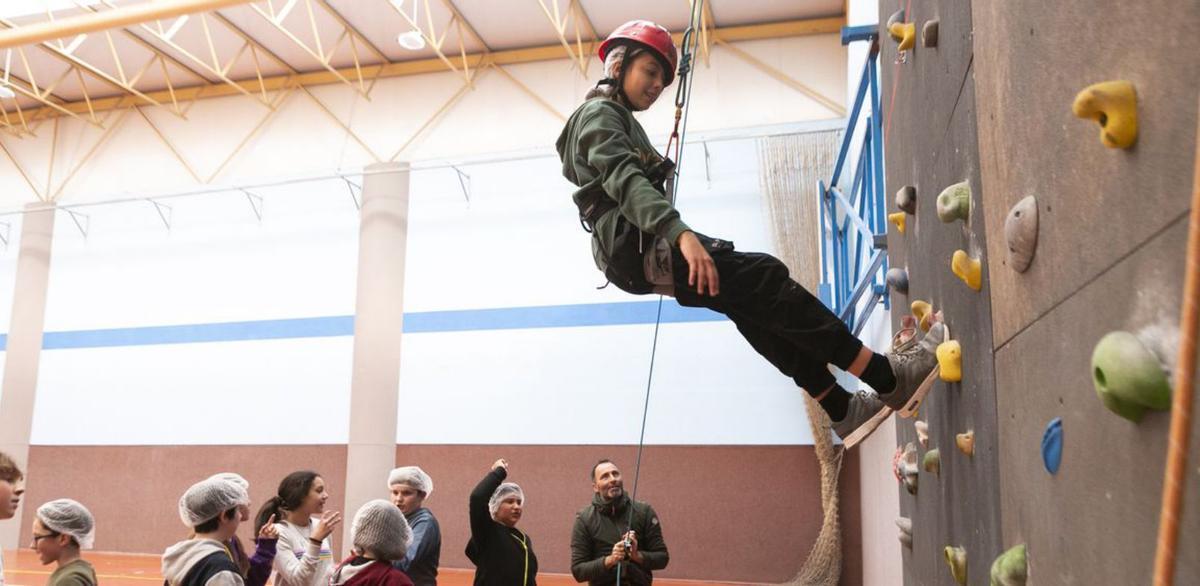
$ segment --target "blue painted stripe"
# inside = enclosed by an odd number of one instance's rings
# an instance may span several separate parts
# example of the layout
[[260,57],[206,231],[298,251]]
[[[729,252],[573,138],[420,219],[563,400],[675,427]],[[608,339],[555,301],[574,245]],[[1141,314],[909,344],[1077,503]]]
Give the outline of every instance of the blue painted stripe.
[[[51,332],[44,334],[43,349],[65,349],[281,339],[352,336],[354,328],[354,316],[328,316],[322,317],[163,326]],[[583,304],[405,313],[404,332],[408,334],[517,329],[579,327],[649,324],[654,323],[658,304],[657,300],[621,303]],[[704,309],[683,307],[670,300],[663,302],[662,323],[711,322],[725,320],[723,315]],[[7,335],[0,333],[0,352],[6,349]]]

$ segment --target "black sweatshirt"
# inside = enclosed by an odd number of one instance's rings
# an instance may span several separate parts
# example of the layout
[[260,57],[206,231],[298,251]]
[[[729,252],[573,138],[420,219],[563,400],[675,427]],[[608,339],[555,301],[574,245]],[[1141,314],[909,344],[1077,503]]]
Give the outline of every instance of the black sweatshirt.
[[471,536],[466,548],[466,556],[477,566],[473,584],[477,586],[536,586],[537,562],[531,539],[518,529],[508,527],[492,519],[488,505],[490,498],[507,476],[505,468],[497,468],[486,475],[470,494],[469,509]]

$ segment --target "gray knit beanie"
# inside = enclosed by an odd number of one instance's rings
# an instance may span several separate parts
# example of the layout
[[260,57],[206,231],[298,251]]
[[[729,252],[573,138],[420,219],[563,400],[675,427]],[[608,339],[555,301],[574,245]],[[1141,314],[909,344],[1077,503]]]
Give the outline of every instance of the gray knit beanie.
[[390,562],[403,559],[412,540],[412,531],[404,516],[396,506],[386,500],[376,499],[364,504],[356,513],[352,523],[352,541],[355,550],[361,554],[369,554],[377,560]]

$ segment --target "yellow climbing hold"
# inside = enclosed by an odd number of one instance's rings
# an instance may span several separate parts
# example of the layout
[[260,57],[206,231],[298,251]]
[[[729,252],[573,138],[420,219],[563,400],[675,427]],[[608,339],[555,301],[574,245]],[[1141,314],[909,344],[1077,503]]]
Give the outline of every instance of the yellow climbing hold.
[[906,214],[903,212],[897,212],[888,215],[888,220],[892,223],[896,225],[900,234],[904,234],[906,226]]
[[889,25],[889,32],[892,38],[899,42],[898,51],[904,51],[915,47],[916,35],[915,23],[910,23],[896,22]]
[[919,300],[915,300],[911,304],[910,308],[913,315],[919,323],[919,327],[924,331],[928,331],[932,325],[929,320],[933,313],[931,305],[927,302]]
[[950,568],[953,577],[957,584],[961,586],[966,586],[967,582],[967,553],[965,549],[961,547],[946,546],[944,550],[945,559]]
[[940,370],[940,379],[947,382],[960,382],[962,378],[961,353],[961,344],[956,340],[949,340],[939,345],[936,350],[936,355]]
[[1130,148],[1137,140],[1137,97],[1135,87],[1130,81],[1116,80],[1093,84],[1078,93],[1071,108],[1077,117],[1097,120],[1102,128],[1100,141],[1109,148]]
[[951,266],[953,273],[957,276],[973,290],[980,291],[982,284],[982,266],[980,260],[970,258],[965,251],[960,249],[955,252],[952,257]]
[[974,432],[970,429],[969,431],[962,433],[956,435],[956,444],[960,451],[969,457],[973,457],[974,445]]

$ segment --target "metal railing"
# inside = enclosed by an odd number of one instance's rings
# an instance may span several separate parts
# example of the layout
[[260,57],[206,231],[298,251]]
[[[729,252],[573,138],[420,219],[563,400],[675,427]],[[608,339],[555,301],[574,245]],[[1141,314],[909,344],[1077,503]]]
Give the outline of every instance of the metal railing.
[[[879,49],[877,25],[842,28],[842,45],[863,40],[871,44],[831,179],[818,181],[820,214],[822,267],[819,297],[858,335],[878,304],[890,308],[885,276],[888,268],[884,190],[884,170],[881,104],[878,61]],[[861,140],[847,194],[839,181],[847,165],[851,148],[856,140]],[[870,111],[859,125],[863,106],[868,99]]]

